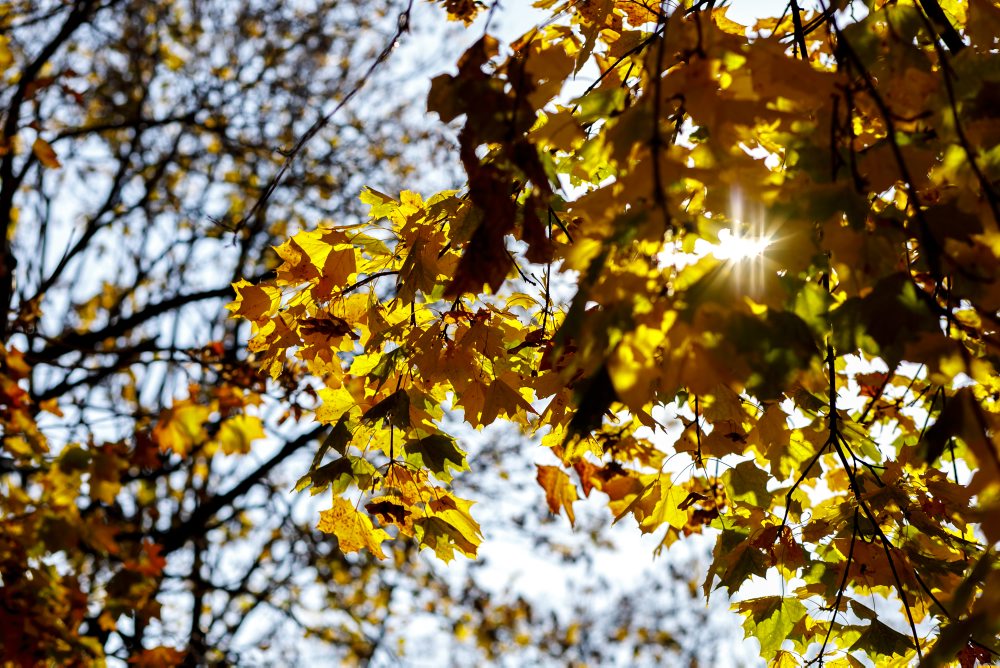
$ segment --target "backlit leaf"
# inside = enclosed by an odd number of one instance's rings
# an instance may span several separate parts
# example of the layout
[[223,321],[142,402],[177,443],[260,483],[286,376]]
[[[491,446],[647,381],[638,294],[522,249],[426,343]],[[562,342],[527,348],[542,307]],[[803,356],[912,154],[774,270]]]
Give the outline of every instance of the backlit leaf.
[[545,490],[546,499],[550,512],[557,515],[563,508],[572,526],[576,523],[572,504],[578,499],[577,490],[575,485],[561,468],[553,466],[538,465],[536,478],[539,484]]
[[342,497],[335,496],[332,508],[321,512],[317,528],[325,533],[331,533],[337,537],[340,550],[345,553],[357,552],[363,549],[368,549],[372,554],[380,559],[385,559],[381,544],[390,537],[384,530],[375,528],[367,514],[357,511],[351,503]]

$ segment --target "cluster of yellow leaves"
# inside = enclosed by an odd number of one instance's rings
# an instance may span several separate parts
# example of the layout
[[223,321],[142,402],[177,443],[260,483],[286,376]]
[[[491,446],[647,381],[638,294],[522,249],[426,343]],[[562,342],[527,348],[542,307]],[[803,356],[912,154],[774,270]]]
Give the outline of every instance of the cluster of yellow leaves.
[[177,401],[160,416],[152,430],[152,438],[162,451],[187,456],[196,448],[203,448],[206,455],[210,456],[220,450],[227,455],[249,453],[253,441],[266,437],[260,417],[244,412],[247,406],[260,404],[260,398],[239,388],[223,385],[216,388],[191,387],[193,398]]
[[[922,3],[873,3],[867,16],[842,26],[828,15],[801,11],[748,28],[730,21],[725,9],[661,12],[661,7],[616,0],[538,2],[561,18],[512,42],[509,56],[487,35],[465,53],[456,72],[433,80],[428,106],[446,122],[461,121],[460,156],[469,178],[467,189],[430,198],[365,191],[369,222],[299,233],[277,249],[283,261],[275,280],[256,286],[240,283],[232,311],[254,323],[250,348],[273,377],[310,375],[322,383],[316,417],[334,428],[300,487],[333,488],[334,505],[320,521],[346,551],[370,549],[395,536],[414,537],[441,556],[473,555],[480,535],[467,507],[447,486],[466,465],[462,449],[438,425],[446,407],[477,429],[503,418],[537,434],[565,465],[537,468],[548,507],[575,522],[573,503],[598,489],[616,520],[630,515],[644,532],[664,531],[662,546],[710,526],[718,536],[705,594],[720,585],[733,593],[772,570],[796,584],[787,594],[744,601],[739,605],[766,658],[785,666],[833,650],[882,658],[994,648],[996,628],[940,604],[958,586],[981,592],[987,578],[966,565],[1000,538],[1000,524],[991,518],[1000,496],[995,322],[1000,300],[996,121],[990,105],[998,80],[993,38],[971,28],[957,47],[941,23],[967,21],[961,2],[926,17]],[[716,244],[729,235],[758,234],[768,245],[761,257],[744,262],[698,251],[701,243]],[[896,596],[913,638],[882,624],[861,601],[868,595]],[[563,99],[566,82],[588,64],[601,75],[578,99]],[[937,645],[916,635],[916,625],[931,617],[955,630]],[[673,443],[660,434],[665,407],[674,411],[684,428]],[[975,476],[969,486],[938,463],[945,450]],[[849,373],[844,357],[886,365],[889,373]],[[573,300],[556,304],[552,285],[576,282]],[[863,407],[844,410],[842,392],[855,392]],[[987,3],[976,2],[969,12],[997,18]],[[849,626],[840,615],[848,608],[863,623]],[[892,443],[872,436],[893,429],[899,434]]]

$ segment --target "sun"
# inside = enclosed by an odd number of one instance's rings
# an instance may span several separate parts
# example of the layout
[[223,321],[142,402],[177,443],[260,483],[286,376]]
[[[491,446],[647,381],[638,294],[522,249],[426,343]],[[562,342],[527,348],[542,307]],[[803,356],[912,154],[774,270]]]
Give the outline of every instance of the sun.
[[750,236],[743,235],[737,228],[720,230],[718,244],[712,244],[711,253],[718,259],[724,261],[739,261],[760,258],[772,241],[768,235]]

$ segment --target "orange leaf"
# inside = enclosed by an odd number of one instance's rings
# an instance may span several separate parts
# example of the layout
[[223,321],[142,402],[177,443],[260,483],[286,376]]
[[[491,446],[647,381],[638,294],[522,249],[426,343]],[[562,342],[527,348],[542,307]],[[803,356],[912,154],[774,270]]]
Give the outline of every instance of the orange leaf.
[[185,657],[185,652],[172,648],[163,646],[159,646],[154,648],[144,650],[137,655],[129,659],[129,663],[140,668],[171,668],[182,664]]
[[499,378],[492,382],[485,394],[484,404],[480,421],[483,425],[488,425],[495,421],[498,416],[502,414],[512,418],[520,412],[529,413],[536,413],[531,404],[526,401],[521,394]]
[[32,150],[34,154],[43,165],[49,168],[55,169],[62,166],[58,159],[54,150],[51,145],[40,137],[37,137],[32,146]]
[[564,508],[572,526],[575,522],[575,515],[571,504],[578,499],[577,490],[567,474],[560,467],[542,465],[538,465],[537,480],[541,487],[545,490],[548,507],[552,513],[558,514],[560,507]]

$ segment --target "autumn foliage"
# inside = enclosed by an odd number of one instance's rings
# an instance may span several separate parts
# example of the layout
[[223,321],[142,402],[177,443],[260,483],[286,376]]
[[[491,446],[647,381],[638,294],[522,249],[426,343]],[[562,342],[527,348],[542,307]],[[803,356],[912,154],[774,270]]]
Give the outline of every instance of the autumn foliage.
[[[991,1],[834,3],[807,10],[793,0],[783,16],[744,27],[706,1],[676,6],[609,0],[541,1],[551,18],[508,45],[486,34],[431,85],[427,109],[458,128],[458,154],[468,179],[464,189],[434,194],[362,192],[369,219],[344,226],[332,221],[294,235],[276,249],[282,261],[273,280],[238,283],[232,314],[252,322],[252,358],[273,378],[318,384],[316,419],[331,429],[298,488],[334,496],[318,523],[345,552],[380,549],[389,537],[406,537],[442,558],[474,557],[483,538],[472,505],[450,485],[469,466],[462,444],[443,426],[446,411],[478,429],[500,421],[516,423],[563,463],[537,468],[549,509],[572,520],[580,497],[599,498],[614,521],[630,519],[665,548],[687,535],[711,531],[717,542],[703,593],[725,589],[766,659],[777,665],[910,662],[975,664],[996,657],[1000,598],[996,556],[1000,483],[997,329],[1000,305],[997,94],[1000,11]],[[759,247],[750,257],[716,252],[727,238],[745,238]]]
[[[362,623],[377,630],[390,616],[385,605],[363,607],[386,570],[368,558],[348,559],[326,548],[313,516],[301,522],[287,494],[295,480],[281,465],[299,453],[307,466],[316,426],[281,430],[284,409],[294,416],[286,388],[265,386],[256,368],[245,361],[245,340],[224,308],[237,276],[263,277],[277,264],[270,248],[326,207],[354,211],[361,177],[409,173],[398,148],[407,144],[434,153],[421,131],[400,121],[359,135],[357,115],[344,111],[314,134],[316,141],[286,172],[296,183],[272,188],[267,205],[249,215],[265,184],[286,161],[280,147],[294,145],[317,99],[343,99],[362,84],[363,65],[378,61],[381,3],[366,3],[375,19],[335,1],[315,3],[312,15],[286,2],[33,1],[0,3],[0,432],[0,665],[245,664],[270,644],[293,659],[299,648],[268,639],[313,634],[354,660],[376,652],[377,637],[359,632]],[[281,626],[303,606],[289,591],[312,589],[324,607],[353,612],[338,619]],[[404,549],[392,576],[407,567],[411,581],[434,589]],[[368,82],[367,93],[393,109],[382,82]],[[277,623],[260,618],[261,609],[281,612]],[[280,410],[269,416],[267,402],[277,399]],[[348,72],[329,64],[358,62]]]
[[[416,4],[317,2],[310,12],[294,1],[78,0],[10,3],[0,9],[0,303],[0,655],[12,665],[102,665],[109,659],[145,666],[251,664],[271,647],[309,637],[334,648],[338,660],[367,666],[420,611],[440,617],[457,640],[472,636],[480,662],[533,646],[562,663],[611,662],[615,642],[632,642],[634,661],[661,662],[680,642],[656,624],[637,623],[628,611],[661,605],[652,586],[627,595],[605,639],[578,640],[601,621],[582,609],[569,622],[537,616],[528,600],[491,598],[470,575],[461,586],[444,582],[436,564],[481,558],[486,511],[499,495],[476,494],[476,473],[518,460],[538,485],[538,511],[580,531],[586,509],[655,537],[657,554],[697,533],[715,544],[699,597],[726,596],[771,665],[987,664],[1000,658],[1000,375],[1000,9],[994,0],[790,1],[783,14],[744,26],[711,1],[536,0],[537,26],[511,42],[494,36],[495,2],[442,0],[423,6],[476,35],[453,69],[431,81],[426,106],[432,123],[455,131],[449,156],[464,172],[461,188],[420,196],[420,169],[443,145],[380,74],[410,30]],[[468,432],[515,426],[516,448],[473,444]]]

